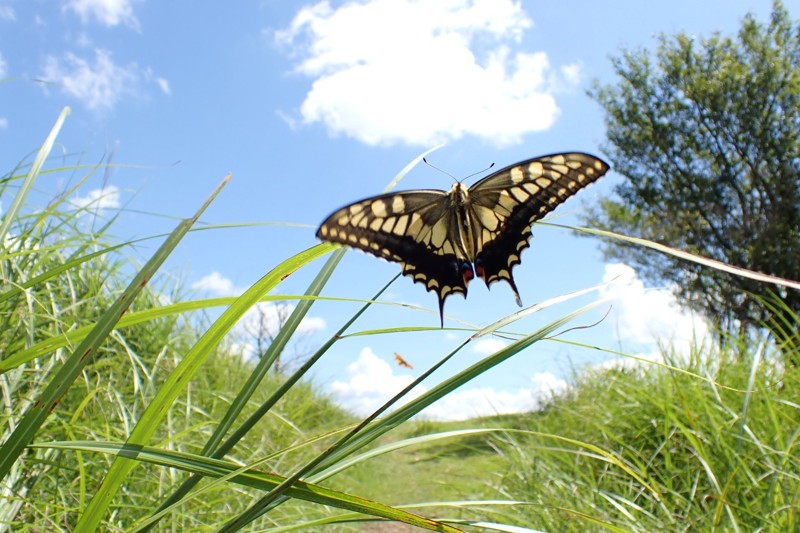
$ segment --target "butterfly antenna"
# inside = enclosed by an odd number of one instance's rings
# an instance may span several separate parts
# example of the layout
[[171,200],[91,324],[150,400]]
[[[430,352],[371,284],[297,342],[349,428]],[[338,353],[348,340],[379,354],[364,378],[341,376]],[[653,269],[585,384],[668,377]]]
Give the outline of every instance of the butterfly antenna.
[[470,178],[477,175],[487,172],[493,168],[495,164],[493,161],[489,166],[482,170],[477,172],[475,172],[465,177],[462,181]]
[[457,182],[459,181],[457,178],[448,172],[430,163],[427,159],[423,157],[423,162],[430,167],[450,177]]
[[423,158],[423,162],[432,168],[450,177],[454,180],[459,183],[476,175],[484,173],[493,168],[494,164],[493,162],[486,168],[482,170],[469,175],[465,177],[460,180],[451,174],[428,162],[426,158]]

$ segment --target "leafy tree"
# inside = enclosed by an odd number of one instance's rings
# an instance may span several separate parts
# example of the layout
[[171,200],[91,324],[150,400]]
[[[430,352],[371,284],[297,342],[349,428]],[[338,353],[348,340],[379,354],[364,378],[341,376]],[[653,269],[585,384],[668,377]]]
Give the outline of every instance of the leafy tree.
[[[753,15],[746,16],[736,39],[715,35],[705,40],[681,33],[672,37],[662,36],[655,55],[643,50],[626,51],[612,62],[619,80],[611,85],[596,84],[591,94],[605,109],[608,141],[606,148],[615,171],[627,179],[615,188],[618,199],[606,199],[586,217],[592,224],[674,246],[727,263],[794,280],[800,279],[800,24],[793,22],[781,2],[775,1],[769,24],[759,23]],[[611,241],[605,248],[606,255],[634,263],[647,280],[674,283],[680,301],[730,330],[768,323],[797,331],[796,318],[800,308],[800,292],[789,289],[784,290]]]

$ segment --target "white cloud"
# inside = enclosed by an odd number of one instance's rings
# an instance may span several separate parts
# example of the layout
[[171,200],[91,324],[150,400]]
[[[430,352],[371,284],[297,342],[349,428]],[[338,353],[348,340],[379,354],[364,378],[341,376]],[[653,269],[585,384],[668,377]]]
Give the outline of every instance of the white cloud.
[[366,415],[372,412],[414,380],[410,374],[394,374],[395,369],[390,364],[376,356],[370,347],[365,347],[359,355],[358,359],[347,367],[348,381],[334,381],[331,385],[331,390],[336,400],[345,408],[360,415]]
[[104,110],[113,108],[124,94],[135,93],[139,77],[139,70],[135,62],[125,67],[120,67],[113,62],[110,51],[96,48],[94,62],[89,61],[72,53],[67,52],[62,60],[52,56],[47,56],[43,71],[42,78],[48,81],[59,84],[64,92],[82,101],[85,106],[92,110]]
[[680,307],[673,294],[667,289],[656,290],[646,289],[634,270],[625,264],[606,264],[604,282],[615,281],[601,289],[601,296],[614,298],[612,311],[610,316],[623,347],[640,347],[649,345],[652,349],[658,345],[675,348],[678,352],[688,353],[691,346],[704,342],[709,332],[709,326],[703,319]]
[[109,185],[102,188],[90,190],[85,196],[74,196],[69,202],[76,207],[97,215],[104,209],[116,209],[120,207],[120,190],[115,186]]
[[203,291],[207,291],[218,296],[230,296],[238,294],[242,291],[236,288],[232,280],[223,276],[218,272],[215,271],[210,274],[203,277],[198,281],[194,282],[191,286],[192,290]]
[[[533,374],[530,386],[513,392],[488,387],[459,389],[429,407],[421,413],[422,417],[441,420],[461,420],[475,417],[509,413],[526,412],[537,409],[554,394],[558,394],[567,389],[567,383],[548,372]],[[412,375],[405,373],[395,373],[399,369],[375,355],[369,347],[364,347],[356,360],[347,367],[348,379],[344,381],[334,381],[331,385],[332,396],[344,407],[354,413],[364,416],[371,413],[413,381]],[[418,386],[407,396],[406,401],[414,398],[428,390],[423,386]]]
[[567,382],[548,372],[535,373],[531,379],[531,386],[513,392],[504,390],[499,390],[489,387],[460,389],[448,395],[428,408],[423,413],[424,417],[440,420],[461,420],[477,417],[529,412],[540,408],[547,401],[555,395],[563,393],[567,388]]
[[15,21],[16,17],[15,12],[12,6],[6,5],[0,5],[0,20]]
[[484,338],[479,340],[472,345],[472,350],[473,352],[485,355],[489,355],[494,353],[508,345],[508,343],[499,339],[489,337],[491,338]]
[[333,135],[346,135],[370,145],[398,143],[429,145],[474,134],[500,144],[518,143],[526,133],[548,129],[560,113],[553,94],[555,88],[568,86],[580,78],[577,64],[553,71],[544,52],[526,53],[512,50],[532,23],[518,2],[510,0],[432,0],[424,2],[409,0],[370,0],[362,2],[349,2],[334,10],[327,0],[301,9],[288,28],[276,34],[278,42],[292,46],[300,54],[296,71],[314,79],[299,112],[304,123],[322,122]]
[[167,95],[171,95],[171,89],[169,81],[167,79],[160,77],[156,77],[155,81],[163,93]]
[[138,30],[139,28],[139,23],[133,12],[133,8],[130,0],[67,0],[63,8],[66,11],[73,11],[80,17],[83,23],[87,23],[91,19],[95,19],[100,23],[106,26],[116,26],[122,24]]

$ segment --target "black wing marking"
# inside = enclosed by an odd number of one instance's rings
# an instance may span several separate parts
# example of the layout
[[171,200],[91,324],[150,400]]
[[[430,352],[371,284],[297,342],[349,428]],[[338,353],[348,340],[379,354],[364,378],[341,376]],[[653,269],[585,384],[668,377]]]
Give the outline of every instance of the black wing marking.
[[489,286],[495,281],[506,280],[514,292],[518,305],[522,305],[512,274],[512,268],[521,262],[520,253],[529,246],[532,224],[543,217],[584,187],[594,182],[606,173],[610,167],[603,161],[588,154],[576,152],[543,156],[524,161],[504,168],[475,183],[469,190],[472,230],[476,244],[475,271]]
[[341,208],[329,216],[317,231],[317,238],[354,247],[381,258],[401,264],[403,274],[424,285],[428,291],[436,292],[439,301],[440,319],[443,326],[443,310],[445,298],[456,293],[467,295],[467,285],[474,273],[459,238],[456,214],[449,196],[444,191],[432,190],[422,190],[387,194],[366,199]]

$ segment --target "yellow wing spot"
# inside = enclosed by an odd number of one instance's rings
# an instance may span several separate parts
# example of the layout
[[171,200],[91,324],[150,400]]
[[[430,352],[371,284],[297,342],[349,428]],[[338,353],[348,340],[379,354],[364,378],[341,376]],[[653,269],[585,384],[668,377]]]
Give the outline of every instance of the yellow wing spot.
[[562,155],[558,155],[550,158],[550,161],[554,164],[561,164],[563,165],[566,161],[566,159],[563,154]]
[[395,219],[393,218],[387,218],[382,227],[383,232],[391,233],[394,227],[395,223]]
[[[330,227],[329,233],[331,238],[336,238],[339,232],[336,227],[332,227],[331,229]],[[324,229],[325,231],[323,232],[324,234],[328,233],[328,229],[326,226]]]
[[[498,204],[495,208],[495,211],[505,216],[510,216],[511,212],[517,203],[511,196],[507,190],[502,190],[498,197]],[[505,213],[501,212],[499,208],[505,209]]]
[[553,176],[557,173],[563,174],[567,174],[568,173],[570,169],[568,165],[562,164],[558,164],[560,165],[555,165],[551,166],[552,170],[550,171],[550,175]]
[[522,171],[521,167],[513,167],[510,172],[510,178],[513,184],[518,184],[523,181],[524,181],[525,177],[525,173]]
[[439,286],[439,284],[437,280],[432,278],[427,281],[427,287],[430,288],[438,288]]
[[374,250],[379,250],[380,246],[379,244],[375,242],[371,242],[370,245],[370,247]]
[[405,202],[402,197],[398,195],[393,198],[391,208],[394,213],[402,212],[405,208]]
[[539,177],[535,180],[538,185],[542,188],[547,188],[552,182],[552,180],[546,177],[542,176],[540,177]]
[[495,230],[497,227],[499,222],[497,217],[494,212],[490,209],[482,206],[477,206],[475,210],[477,217],[483,227],[490,230]]
[[497,274],[499,278],[506,279],[511,279],[510,276],[509,271],[505,269],[501,269]]
[[382,222],[382,220],[377,218],[371,221],[369,225],[369,226],[373,231],[377,231],[381,228]]
[[528,170],[530,174],[538,175],[542,173],[543,171],[543,166],[541,162],[533,162],[528,166]]
[[430,241],[433,246],[437,248],[440,248],[447,238],[447,234],[446,223],[444,219],[440,219],[434,226],[431,233]]
[[394,228],[394,233],[400,236],[404,235],[406,231],[409,217],[408,215],[404,215],[397,218],[396,224]]
[[540,191],[540,187],[533,183],[529,182],[527,182],[522,186],[526,191],[532,195],[534,195]]
[[565,196],[568,194],[568,190],[566,188],[562,187],[558,190],[557,194],[560,196]]
[[530,196],[526,191],[519,187],[515,187],[510,190],[513,197],[517,199],[518,202],[526,202]]
[[454,250],[450,241],[445,241],[441,249],[441,253],[444,254],[455,254],[455,250]]
[[[349,224],[357,227],[362,220],[367,220],[365,216],[365,213],[361,212],[349,217],[348,222],[344,224],[340,224],[344,226],[349,223]],[[361,226],[364,227],[366,226]]]
[[358,239],[356,235],[355,234],[351,234],[347,236],[348,241],[354,243],[358,242]]
[[368,247],[370,245],[370,241],[365,237],[360,237],[359,240],[359,244],[364,247]]
[[328,229],[325,225],[320,228],[320,232],[323,236],[327,236],[328,234]]
[[367,228],[369,221],[370,220],[366,217],[361,217],[357,224],[355,224],[357,227],[362,228]]
[[372,202],[371,207],[372,212],[375,216],[383,218],[383,217],[387,216],[387,207],[386,203],[382,200],[377,200]]
[[359,204],[350,205],[349,210],[352,215],[359,213],[364,210],[364,205],[359,203]]
[[407,234],[414,236],[415,238],[419,236],[424,224],[421,215],[415,213],[411,215],[411,222],[408,228]]

